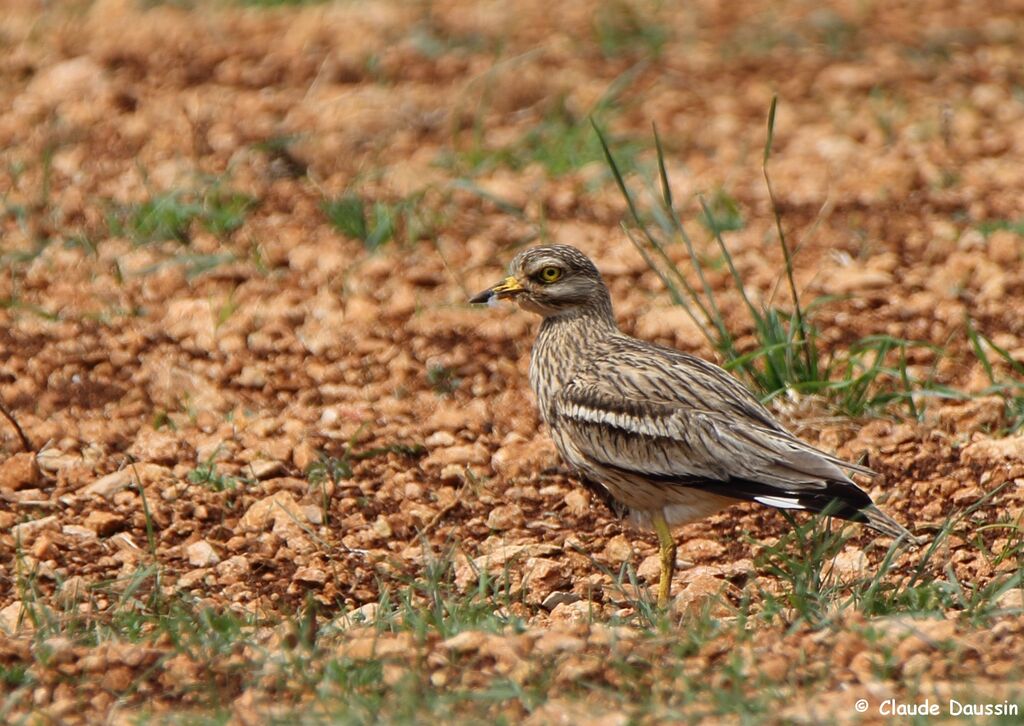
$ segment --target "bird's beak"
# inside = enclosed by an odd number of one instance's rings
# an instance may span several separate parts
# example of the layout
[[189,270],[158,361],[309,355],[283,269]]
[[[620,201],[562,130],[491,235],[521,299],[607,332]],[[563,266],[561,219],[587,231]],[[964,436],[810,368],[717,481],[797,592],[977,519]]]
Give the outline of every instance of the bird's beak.
[[470,298],[469,303],[487,303],[493,298],[502,299],[516,295],[524,291],[524,289],[515,276],[508,276],[503,281],[484,290]]

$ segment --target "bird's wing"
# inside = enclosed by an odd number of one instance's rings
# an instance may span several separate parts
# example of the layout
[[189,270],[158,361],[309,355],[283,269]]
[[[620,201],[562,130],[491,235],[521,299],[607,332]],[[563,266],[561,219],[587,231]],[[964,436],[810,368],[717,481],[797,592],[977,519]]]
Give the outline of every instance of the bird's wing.
[[590,461],[692,487],[740,480],[765,486],[765,493],[825,489],[829,483],[850,482],[845,470],[872,473],[867,469],[841,460],[804,443],[785,430],[743,385],[716,366],[670,349],[645,347],[643,356],[620,346],[596,358],[561,391],[554,405],[557,424]]

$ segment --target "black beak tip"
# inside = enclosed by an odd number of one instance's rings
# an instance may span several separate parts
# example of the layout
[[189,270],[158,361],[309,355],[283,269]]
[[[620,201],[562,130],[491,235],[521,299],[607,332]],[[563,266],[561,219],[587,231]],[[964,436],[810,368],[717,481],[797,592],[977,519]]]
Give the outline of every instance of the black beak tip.
[[474,296],[469,299],[469,304],[480,304],[487,303],[493,296],[492,290],[488,289],[474,295]]

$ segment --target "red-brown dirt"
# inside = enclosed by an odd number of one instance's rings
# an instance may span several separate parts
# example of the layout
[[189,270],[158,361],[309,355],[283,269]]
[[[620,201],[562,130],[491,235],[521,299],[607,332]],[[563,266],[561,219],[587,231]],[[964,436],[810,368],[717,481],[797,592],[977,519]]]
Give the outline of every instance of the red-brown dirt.
[[[419,638],[338,626],[337,651],[358,661],[371,638],[389,683],[398,682],[411,648],[432,686],[485,689],[498,676],[529,683],[543,667],[557,673],[531,713],[540,722],[602,717],[665,720],[715,712],[704,700],[642,712],[606,693],[669,690],[646,665],[630,678],[601,671],[609,653],[649,665],[673,657],[723,689],[730,657],[799,695],[769,720],[851,716],[854,699],[963,686],[1002,700],[1022,674],[1021,584],[1000,594],[1004,614],[972,621],[948,606],[912,637],[886,619],[877,642],[863,634],[871,618],[848,611],[830,628],[765,626],[740,646],[721,635],[683,656],[621,624],[637,614],[636,595],[615,576],[626,562],[643,585],[657,579],[656,539],[621,522],[577,485],[559,462],[534,409],[525,374],[537,319],[516,309],[471,309],[467,296],[497,279],[519,248],[548,240],[576,245],[593,257],[605,276],[625,331],[714,359],[715,353],[620,230],[627,211],[586,119],[593,111],[619,151],[653,173],[653,122],[664,142],[673,191],[702,255],[718,254],[698,216],[697,194],[734,201],[743,222],[725,240],[752,295],[786,306],[782,259],[761,166],[768,106],[774,93],[779,103],[770,173],[804,301],[826,298],[813,314],[826,355],[873,334],[923,341],[943,350],[912,349],[909,370],[970,398],[919,398],[919,419],[899,405],[849,418],[819,400],[782,396],[775,409],[803,438],[879,471],[867,487],[887,511],[924,537],[998,488],[944,540],[925,580],[950,575],[975,590],[1020,571],[1024,446],[1005,390],[990,385],[1016,376],[992,344],[1024,363],[1024,46],[1024,8],[1015,2],[769,3],[523,2],[344,3],[273,8],[99,0],[64,5],[6,2],[0,40],[2,242],[0,246],[0,397],[33,444],[26,455],[14,427],[0,419],[0,658],[7,714],[69,723],[207,704],[193,695],[195,681],[213,678],[234,719],[259,722],[265,704],[308,704],[310,689],[241,680],[222,657],[187,656],[159,635],[95,642],[55,626],[65,619],[109,625],[128,598],[175,598],[267,623],[264,645],[277,647],[275,625],[318,604],[320,621],[402,596],[435,558],[452,555],[456,592],[473,588],[478,566],[509,577],[507,610],[525,624],[523,633]],[[740,607],[751,580],[784,601],[790,585],[759,559],[791,526],[774,511],[742,505],[681,530],[676,623],[708,604]],[[324,204],[349,194],[396,223],[393,238],[376,248],[332,223]],[[723,264],[708,277],[741,347],[754,345],[749,318]],[[856,530],[835,567],[850,576],[878,567],[888,543]],[[588,677],[608,691],[588,705],[555,692]],[[989,339],[992,378],[970,343],[967,322]],[[888,578],[910,578],[922,551],[904,551]],[[884,639],[900,655],[884,670],[873,659]],[[520,701],[493,711],[516,721],[532,711]],[[693,277],[684,245],[668,252]],[[166,207],[192,214],[176,227]]]

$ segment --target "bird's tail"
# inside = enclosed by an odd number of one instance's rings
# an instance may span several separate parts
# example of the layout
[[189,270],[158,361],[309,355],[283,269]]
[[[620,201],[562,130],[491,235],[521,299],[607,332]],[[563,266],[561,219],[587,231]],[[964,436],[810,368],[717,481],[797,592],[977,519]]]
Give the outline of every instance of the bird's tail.
[[909,544],[916,546],[923,544],[923,540],[915,536],[897,521],[877,508],[873,503],[862,508],[858,511],[864,518],[864,523],[868,526],[882,534],[903,540]]

